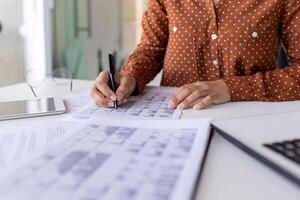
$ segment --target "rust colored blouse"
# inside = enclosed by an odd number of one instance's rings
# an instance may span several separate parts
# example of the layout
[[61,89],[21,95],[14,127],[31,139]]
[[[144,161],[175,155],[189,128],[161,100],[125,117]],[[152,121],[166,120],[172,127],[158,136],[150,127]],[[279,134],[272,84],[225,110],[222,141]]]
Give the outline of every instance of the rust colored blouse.
[[[121,73],[135,77],[139,90],[143,90],[145,85],[154,78],[159,71],[163,69],[162,86],[179,86],[198,81],[209,81],[223,79],[230,89],[232,101],[248,100],[271,101],[283,101],[300,99],[300,0],[243,0],[239,1],[229,0],[219,0],[215,8],[212,0],[149,0],[148,9],[143,16],[143,35],[140,43],[123,68]],[[289,56],[290,64],[284,68],[278,68],[276,60],[281,42],[286,48]]]

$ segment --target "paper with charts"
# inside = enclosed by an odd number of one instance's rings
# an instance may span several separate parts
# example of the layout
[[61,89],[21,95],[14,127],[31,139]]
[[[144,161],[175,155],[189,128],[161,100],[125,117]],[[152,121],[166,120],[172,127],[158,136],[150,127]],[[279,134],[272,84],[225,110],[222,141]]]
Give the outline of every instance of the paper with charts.
[[[154,87],[150,87],[146,89],[145,94],[137,97],[130,98],[128,102],[124,105],[121,105],[118,109],[110,108],[101,108],[94,104],[96,103],[90,101],[86,102],[88,105],[74,113],[73,117],[84,119],[89,118],[95,116],[103,116],[123,118],[140,119],[178,119],[181,117],[182,111],[178,110],[169,109],[167,107],[170,97],[175,90],[175,88]],[[87,92],[80,98],[84,100],[83,96],[87,96]]]
[[49,149],[27,164],[0,180],[0,199],[11,200],[64,200],[68,199],[77,200],[177,200],[187,200],[192,198],[195,185],[204,157],[210,136],[210,121],[205,119],[191,120],[150,120],[109,122],[94,118],[77,129],[72,136],[58,145]]

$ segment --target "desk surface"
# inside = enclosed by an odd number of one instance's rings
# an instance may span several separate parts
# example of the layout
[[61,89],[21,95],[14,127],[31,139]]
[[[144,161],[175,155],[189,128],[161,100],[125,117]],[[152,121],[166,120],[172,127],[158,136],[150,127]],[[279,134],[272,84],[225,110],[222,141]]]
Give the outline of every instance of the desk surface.
[[[300,189],[290,182],[267,167],[241,151],[217,134],[215,133],[211,142],[207,158],[199,184],[197,199],[206,200],[241,200],[253,200],[280,199],[298,200],[300,196]],[[229,120],[233,118],[237,118],[253,116],[268,115],[276,113],[281,113],[300,110],[300,101],[293,102],[273,103],[249,102],[242,102],[230,103],[222,105],[213,106],[205,110],[201,111],[186,110],[183,114],[183,118],[210,118],[214,120]],[[18,84],[13,86],[8,86],[0,89],[0,101],[14,100],[19,99],[33,98],[31,91],[26,84]],[[50,82],[46,82],[37,89],[37,96],[42,97],[63,96],[69,93],[68,87],[58,86]],[[76,80],[74,83],[74,92],[90,88],[92,81],[82,81]],[[35,119],[24,119],[19,120],[0,122],[0,127],[12,124],[26,124],[37,120]],[[59,116],[45,117],[38,119],[43,121],[58,120]]]

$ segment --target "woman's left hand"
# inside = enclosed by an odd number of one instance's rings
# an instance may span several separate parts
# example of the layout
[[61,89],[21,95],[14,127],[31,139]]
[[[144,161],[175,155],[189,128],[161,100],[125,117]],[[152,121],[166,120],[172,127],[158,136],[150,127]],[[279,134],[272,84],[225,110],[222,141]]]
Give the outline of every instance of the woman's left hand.
[[171,109],[177,108],[182,110],[189,107],[193,105],[193,109],[198,110],[203,109],[213,104],[220,104],[228,102],[231,100],[230,92],[228,87],[223,80],[213,81],[197,82],[190,84],[185,85],[177,89],[170,99],[168,107]]

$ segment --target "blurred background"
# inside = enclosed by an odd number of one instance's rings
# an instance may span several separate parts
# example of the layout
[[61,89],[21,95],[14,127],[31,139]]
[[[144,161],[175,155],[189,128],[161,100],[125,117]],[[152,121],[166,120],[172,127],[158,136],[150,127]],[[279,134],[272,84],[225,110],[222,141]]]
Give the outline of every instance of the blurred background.
[[115,54],[118,68],[120,68],[135,47],[140,38],[141,32],[141,17],[147,6],[147,0],[1,0],[0,7],[0,84],[7,84],[22,81],[27,72],[33,69],[38,69],[40,76],[47,74],[51,74],[56,68],[66,68],[72,72],[73,78],[93,80],[104,67],[108,65],[107,55],[111,52]]

